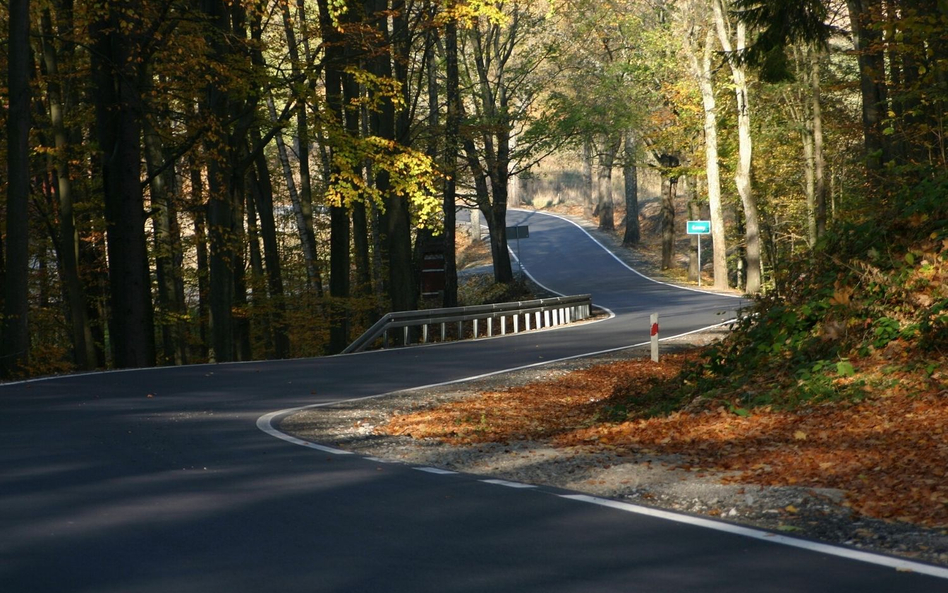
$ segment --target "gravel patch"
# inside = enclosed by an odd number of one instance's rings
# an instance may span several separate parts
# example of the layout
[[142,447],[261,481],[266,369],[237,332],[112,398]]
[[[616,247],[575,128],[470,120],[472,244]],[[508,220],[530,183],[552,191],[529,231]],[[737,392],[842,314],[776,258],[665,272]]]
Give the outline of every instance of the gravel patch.
[[[436,440],[376,434],[375,430],[393,415],[433,407],[446,402],[475,395],[481,392],[546,380],[589,366],[636,357],[648,356],[647,349],[634,349],[588,358],[560,362],[442,387],[396,392],[381,397],[315,408],[292,415],[282,421],[280,429],[299,438],[394,462],[438,468],[542,486],[557,487],[630,503],[698,515],[801,537],[948,566],[948,531],[901,523],[887,522],[860,516],[844,505],[845,493],[839,490],[804,487],[774,487],[755,484],[722,484],[723,472],[684,469],[675,457],[641,453],[621,454],[573,448],[554,448],[543,442],[516,442],[470,446],[452,446]],[[720,337],[723,330],[712,330],[662,343],[664,353],[706,344]]]

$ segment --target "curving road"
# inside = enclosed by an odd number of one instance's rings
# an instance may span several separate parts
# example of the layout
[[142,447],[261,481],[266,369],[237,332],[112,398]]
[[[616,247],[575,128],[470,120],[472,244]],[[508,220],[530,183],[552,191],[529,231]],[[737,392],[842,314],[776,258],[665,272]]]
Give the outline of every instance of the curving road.
[[740,300],[661,285],[632,273],[573,224],[551,216],[512,211],[509,223],[530,224],[531,237],[520,244],[527,270],[541,283],[562,293],[592,292],[594,301],[616,315],[599,323],[490,340],[306,360],[197,366],[73,376],[0,386],[0,593],[55,592],[415,592],[800,591],[815,592],[948,591],[948,570],[924,565],[832,548],[682,515],[666,514],[550,489],[488,482],[481,476],[450,474],[369,460],[328,448],[299,447],[269,434],[281,410],[448,381],[647,341],[649,312],[661,313],[663,336],[719,323],[734,314]]

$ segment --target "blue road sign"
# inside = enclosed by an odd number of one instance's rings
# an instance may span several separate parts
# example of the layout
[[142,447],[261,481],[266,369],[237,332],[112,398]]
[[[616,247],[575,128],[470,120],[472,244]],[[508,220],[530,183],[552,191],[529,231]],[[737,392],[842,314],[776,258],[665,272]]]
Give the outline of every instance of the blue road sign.
[[686,226],[686,234],[695,234],[699,235],[710,234],[711,230],[711,221],[706,221],[699,220],[695,221],[687,221]]

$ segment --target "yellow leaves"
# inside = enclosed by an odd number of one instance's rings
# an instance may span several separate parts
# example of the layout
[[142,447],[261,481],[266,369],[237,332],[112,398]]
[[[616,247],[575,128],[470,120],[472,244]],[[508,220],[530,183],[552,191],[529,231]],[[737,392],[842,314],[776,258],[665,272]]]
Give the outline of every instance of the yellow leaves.
[[798,430],[793,433],[793,437],[794,439],[799,441],[803,441],[807,440],[808,436],[807,433],[801,430]]
[[843,284],[838,280],[835,284],[835,289],[834,293],[829,302],[834,305],[841,305],[846,306],[850,305],[852,296],[854,292],[853,288]]
[[326,200],[332,205],[349,205],[355,202],[371,201],[381,208],[385,205],[384,196],[362,176],[362,163],[371,162],[376,171],[388,171],[392,194],[408,199],[415,225],[431,228],[439,228],[440,199],[435,185],[439,175],[431,158],[423,153],[400,145],[393,141],[375,136],[360,139],[343,136],[331,136],[335,169],[327,189]]

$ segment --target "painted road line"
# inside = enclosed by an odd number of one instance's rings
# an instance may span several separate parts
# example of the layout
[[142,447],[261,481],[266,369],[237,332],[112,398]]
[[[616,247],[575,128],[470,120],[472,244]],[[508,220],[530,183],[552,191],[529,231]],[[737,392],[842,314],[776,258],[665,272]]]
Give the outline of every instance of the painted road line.
[[901,571],[912,572],[940,578],[948,579],[948,568],[939,567],[873,553],[790,537],[752,528],[632,504],[586,495],[557,495],[562,498],[596,505],[622,511],[733,534],[778,544],[891,568]]
[[537,486],[533,485],[516,482],[509,481],[498,479],[487,479],[483,480],[480,480],[481,482],[496,485],[518,489],[530,489],[537,488]]
[[459,472],[432,467],[414,467],[415,470],[429,473],[439,475],[457,475]]

